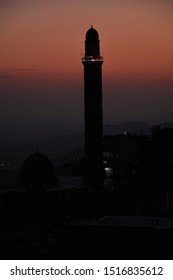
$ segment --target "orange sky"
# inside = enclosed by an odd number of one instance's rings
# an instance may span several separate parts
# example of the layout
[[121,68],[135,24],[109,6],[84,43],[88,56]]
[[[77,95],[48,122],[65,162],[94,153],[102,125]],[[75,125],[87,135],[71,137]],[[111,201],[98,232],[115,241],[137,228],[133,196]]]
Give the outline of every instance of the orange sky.
[[84,37],[86,31],[92,23],[99,33],[101,42],[101,51],[104,57],[105,61],[104,69],[105,77],[116,76],[138,76],[142,75],[147,76],[169,76],[173,77],[173,19],[172,15],[173,9],[173,5],[168,1],[136,1],[115,1],[111,0],[103,1],[85,1],[76,0],[72,2],[67,0],[57,1],[52,0],[48,1],[16,1],[16,5],[9,3],[2,5],[0,14],[1,20],[1,25],[0,29],[1,41],[0,51],[1,55],[1,62],[0,71],[3,72],[18,68],[32,68],[40,72],[43,76],[49,72],[53,71],[60,74],[80,75],[81,69],[81,65],[80,61],[81,55],[84,51]]

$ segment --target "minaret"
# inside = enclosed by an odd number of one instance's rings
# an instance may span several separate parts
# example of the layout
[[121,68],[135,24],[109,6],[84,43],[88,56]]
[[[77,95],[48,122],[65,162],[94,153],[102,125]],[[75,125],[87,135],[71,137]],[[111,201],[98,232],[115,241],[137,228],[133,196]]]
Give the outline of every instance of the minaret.
[[84,183],[93,186],[98,186],[102,184],[104,176],[103,167],[103,127],[102,104],[102,69],[103,59],[100,55],[100,44],[98,32],[92,27],[87,31],[86,35],[85,46],[85,56],[81,59],[84,66],[84,97],[85,137],[85,162],[84,179]]

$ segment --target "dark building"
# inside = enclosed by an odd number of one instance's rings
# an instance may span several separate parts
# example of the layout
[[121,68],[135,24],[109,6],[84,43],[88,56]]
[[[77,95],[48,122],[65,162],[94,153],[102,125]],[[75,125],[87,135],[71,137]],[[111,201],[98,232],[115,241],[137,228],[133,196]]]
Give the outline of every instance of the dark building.
[[117,183],[121,176],[121,181],[122,181],[126,182],[131,175],[135,174],[136,170],[136,165],[138,160],[139,152],[139,145],[137,136],[126,133],[121,133],[123,134],[115,135],[108,135],[104,137],[104,146],[103,161],[105,169],[106,175],[107,177],[111,177],[113,176]]
[[56,182],[55,175],[55,171],[53,166],[49,159],[44,155],[37,151],[37,152],[28,157],[24,162],[21,168],[20,173],[19,184],[27,190],[45,190],[49,187],[53,186]]
[[86,35],[85,46],[85,56],[81,59],[84,66],[84,84],[85,122],[85,161],[84,182],[90,186],[94,184],[95,187],[101,185],[103,180],[103,141],[103,127],[102,104],[102,69],[103,59],[100,55],[99,36],[97,31],[92,27],[87,31]]

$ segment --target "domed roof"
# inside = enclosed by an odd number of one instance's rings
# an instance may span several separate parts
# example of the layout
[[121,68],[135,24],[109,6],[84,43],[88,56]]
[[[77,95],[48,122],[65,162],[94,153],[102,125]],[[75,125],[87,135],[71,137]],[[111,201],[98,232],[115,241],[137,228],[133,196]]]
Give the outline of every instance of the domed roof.
[[93,26],[91,26],[91,28],[87,31],[86,36],[86,40],[91,41],[99,40],[99,36],[97,31],[95,31],[97,30],[93,28]]
[[28,157],[24,162],[21,168],[20,173],[20,181],[23,186],[31,188],[37,188],[54,185],[55,183],[55,174],[53,165],[47,157],[37,151],[37,152]]

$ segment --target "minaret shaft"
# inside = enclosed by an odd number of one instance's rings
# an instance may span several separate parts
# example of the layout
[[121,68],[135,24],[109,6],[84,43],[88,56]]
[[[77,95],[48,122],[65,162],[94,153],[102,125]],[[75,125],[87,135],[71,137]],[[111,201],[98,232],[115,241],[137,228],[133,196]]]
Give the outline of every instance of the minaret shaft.
[[103,60],[101,56],[100,58],[100,53],[98,35],[97,31],[92,28],[88,30],[86,35],[85,48],[85,56],[82,60],[84,67],[84,105],[85,117],[85,170],[84,179],[85,183],[91,184],[100,184],[103,180],[103,125],[102,102],[102,66]]

